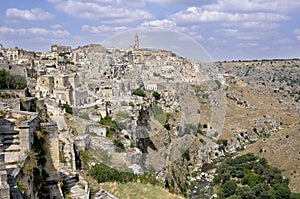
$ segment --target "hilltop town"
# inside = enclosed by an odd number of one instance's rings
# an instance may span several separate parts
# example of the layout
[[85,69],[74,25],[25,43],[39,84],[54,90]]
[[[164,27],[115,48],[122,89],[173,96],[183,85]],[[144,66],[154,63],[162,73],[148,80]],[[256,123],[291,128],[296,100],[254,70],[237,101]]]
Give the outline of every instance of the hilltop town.
[[[300,160],[299,137],[300,59],[280,60],[259,60],[206,63],[181,57],[170,51],[159,49],[154,50],[140,48],[138,35],[136,34],[132,45],[127,48],[107,48],[99,44],[91,44],[73,49],[69,46],[52,45],[50,52],[32,52],[17,48],[6,48],[0,45],[0,69],[6,71],[13,76],[26,79],[26,88],[10,89],[1,87],[0,94],[0,174],[0,194],[2,199],[15,198],[89,198],[92,194],[93,198],[117,198],[111,192],[91,183],[91,172],[100,162],[124,172],[130,171],[140,177],[149,173],[160,183],[171,192],[187,197],[195,198],[204,194],[212,195],[211,188],[215,173],[215,165],[217,161],[248,150],[263,157],[284,171],[283,175],[290,180],[290,188],[292,192],[299,192],[300,175],[296,168]],[[271,154],[276,147],[268,139],[282,142],[276,153],[284,159],[283,151],[290,151],[290,161],[296,161],[295,166],[281,165]],[[252,149],[252,146],[261,142],[268,143]]]

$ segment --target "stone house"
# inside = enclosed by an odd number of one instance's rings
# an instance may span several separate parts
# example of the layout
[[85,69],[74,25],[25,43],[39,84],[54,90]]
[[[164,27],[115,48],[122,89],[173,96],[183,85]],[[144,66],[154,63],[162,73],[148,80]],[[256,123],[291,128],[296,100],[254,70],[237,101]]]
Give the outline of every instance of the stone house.
[[16,47],[14,48],[10,48],[7,50],[6,55],[8,59],[8,60],[13,61],[18,61],[20,53],[20,50]]
[[90,96],[87,90],[79,87],[79,75],[75,73],[70,74],[47,75],[45,75],[41,76],[37,78],[37,88],[36,86],[37,93],[36,97],[41,98],[49,97],[50,98],[54,98],[59,103],[66,104],[64,103],[74,106],[78,106],[90,103],[93,103],[96,99],[92,96]]

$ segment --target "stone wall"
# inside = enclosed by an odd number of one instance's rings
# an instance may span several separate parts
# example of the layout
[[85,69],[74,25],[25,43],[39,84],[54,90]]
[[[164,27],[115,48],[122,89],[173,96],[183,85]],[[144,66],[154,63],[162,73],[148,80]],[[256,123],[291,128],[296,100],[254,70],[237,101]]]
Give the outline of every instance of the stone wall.
[[7,172],[5,170],[5,160],[3,150],[2,138],[1,137],[0,144],[0,197],[4,199],[9,199],[10,197],[10,190],[9,186],[7,182]]
[[88,103],[88,92],[86,91],[80,91],[76,90],[74,93],[74,106],[78,106],[83,105]]
[[22,90],[0,90],[0,93],[6,93],[10,95],[13,95],[19,98],[25,98],[26,96],[26,94],[27,88],[26,88]]
[[20,75],[24,77],[26,77],[27,73],[26,75],[27,71],[26,73],[26,66],[24,65],[8,64],[0,64],[0,69],[3,69],[10,72],[12,74],[16,75]]
[[106,137],[107,129],[108,128],[97,125],[91,124],[93,125],[88,125],[86,128],[86,133],[94,133],[98,135],[99,136],[101,136]]
[[[20,100],[21,105],[22,109],[22,110],[29,111],[30,111],[31,107],[35,102],[36,101],[34,97],[27,97],[24,99]],[[20,110],[20,107],[19,109],[13,108],[15,110]]]
[[63,113],[59,106],[58,102],[57,102],[53,99],[46,98],[44,101],[45,106],[46,104],[48,114],[54,116],[58,116],[62,114]]
[[71,105],[75,104],[73,102],[72,90],[68,89],[55,89],[53,92],[53,97],[58,101],[63,104],[67,103],[67,104]]
[[12,98],[8,99],[0,98],[0,110],[4,111],[4,110],[8,108],[16,110],[20,110],[20,99],[18,98]]
[[52,172],[57,172],[59,167],[59,144],[58,131],[58,127],[56,123],[54,122],[51,122],[47,123],[41,123],[41,128],[45,131],[47,132],[47,137],[49,141],[49,147],[50,145],[49,151],[52,161],[53,166],[55,169],[56,170]]
[[33,135],[37,128],[39,124],[39,121],[38,114],[36,113],[24,111],[11,110],[13,111],[10,112],[12,117],[17,118],[21,118],[25,116],[31,118],[25,121],[21,121],[20,125],[19,126],[19,136],[20,140],[21,154],[22,152],[24,153],[27,151],[31,151],[34,139],[33,137],[35,137]]
[[0,193],[1,199],[10,199],[10,189],[8,184],[6,183],[8,182],[4,182],[4,184],[3,182],[0,188]]
[[43,76],[39,76],[37,79],[37,84],[36,88],[37,92],[37,97],[41,98],[52,95],[53,94],[54,84],[54,78],[53,76],[45,75]]
[[90,145],[90,135],[85,135],[81,136],[76,136],[76,137],[74,141],[75,146],[81,151],[84,151],[89,149]]

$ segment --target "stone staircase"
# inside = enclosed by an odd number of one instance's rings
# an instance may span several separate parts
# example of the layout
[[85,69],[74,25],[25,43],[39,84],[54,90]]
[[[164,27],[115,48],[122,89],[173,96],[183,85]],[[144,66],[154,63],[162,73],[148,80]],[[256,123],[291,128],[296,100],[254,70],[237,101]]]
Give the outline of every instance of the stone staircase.
[[1,125],[0,131],[0,135],[2,139],[3,149],[3,150],[5,154],[5,162],[6,168],[10,170],[11,169],[16,168],[19,161],[20,161],[21,149],[20,144],[19,129],[15,128],[13,120],[3,119],[5,118],[0,118],[0,127]]

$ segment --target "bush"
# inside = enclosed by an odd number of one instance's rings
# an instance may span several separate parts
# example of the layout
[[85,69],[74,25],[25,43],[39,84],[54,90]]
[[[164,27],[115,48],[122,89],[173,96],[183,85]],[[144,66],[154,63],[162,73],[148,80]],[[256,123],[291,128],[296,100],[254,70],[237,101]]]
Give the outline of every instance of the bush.
[[67,112],[67,113],[72,114],[73,114],[73,110],[71,106],[66,103],[67,104],[63,104],[62,103],[61,108]]
[[120,171],[114,168],[110,168],[110,167],[102,163],[93,166],[89,172],[90,175],[94,178],[100,183],[105,182],[121,182],[123,183],[130,182],[134,181],[137,177],[137,175],[133,174],[134,173]]
[[116,150],[123,150],[121,151],[125,150],[125,148],[123,144],[120,140],[116,139],[118,140],[114,140],[113,142],[114,146],[118,149]]
[[119,182],[121,183],[136,182],[138,181],[144,184],[148,184],[149,183],[153,185],[157,185],[160,184],[160,181],[156,180],[155,173],[152,172],[143,174],[144,175],[139,176],[135,174],[130,172],[120,171],[114,168],[112,168],[102,163],[94,165],[89,171],[89,174],[94,178],[100,183],[105,182]]
[[136,89],[133,91],[133,95],[141,96],[142,97],[146,97],[146,95],[143,90],[142,90],[138,88],[139,89]]
[[112,129],[118,129],[118,127],[117,123],[113,120],[112,121],[112,117],[108,116],[104,117],[103,119],[101,119],[99,123],[102,125],[109,127]]
[[225,182],[222,186],[223,192],[225,197],[231,196],[232,195],[236,192],[237,186],[236,181],[233,180],[229,180]]
[[161,96],[160,95],[157,91],[154,91],[152,95],[155,99],[155,100],[159,100]]

